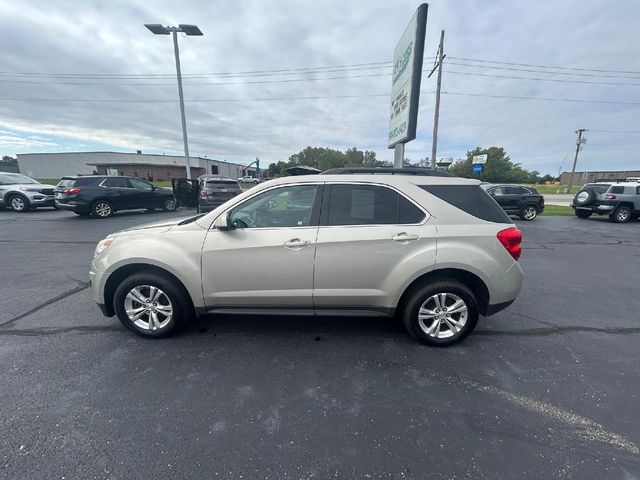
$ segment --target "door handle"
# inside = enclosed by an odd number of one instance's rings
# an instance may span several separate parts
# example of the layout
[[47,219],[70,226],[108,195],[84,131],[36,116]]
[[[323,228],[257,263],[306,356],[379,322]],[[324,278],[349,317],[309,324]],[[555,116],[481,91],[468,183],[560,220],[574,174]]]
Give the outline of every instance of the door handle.
[[305,247],[311,244],[311,242],[310,241],[302,240],[299,238],[295,238],[285,242],[284,245],[286,248],[293,249],[300,249]]
[[419,239],[419,235],[411,234],[405,233],[407,232],[401,232],[391,237],[391,238],[394,242],[403,243],[407,243]]

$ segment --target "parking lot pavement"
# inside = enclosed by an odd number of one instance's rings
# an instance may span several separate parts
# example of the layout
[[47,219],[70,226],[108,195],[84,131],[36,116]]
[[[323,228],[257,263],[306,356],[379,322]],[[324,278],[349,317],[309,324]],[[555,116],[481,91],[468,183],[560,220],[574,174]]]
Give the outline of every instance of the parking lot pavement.
[[448,349],[429,348],[413,342],[394,319],[218,317],[200,320],[179,337],[162,340],[141,339],[97,311],[87,288],[87,274],[95,243],[109,232],[183,212],[147,214],[131,213],[104,220],[83,219],[63,212],[41,211],[22,215],[0,211],[0,359],[3,367],[0,374],[0,479],[77,478],[423,478],[640,478],[640,370],[640,298],[637,293],[640,258],[640,224],[612,224],[604,219],[581,220],[573,217],[541,217],[531,223],[519,222],[525,238],[522,264],[526,274],[523,293],[509,309],[480,322],[477,332],[462,344]]

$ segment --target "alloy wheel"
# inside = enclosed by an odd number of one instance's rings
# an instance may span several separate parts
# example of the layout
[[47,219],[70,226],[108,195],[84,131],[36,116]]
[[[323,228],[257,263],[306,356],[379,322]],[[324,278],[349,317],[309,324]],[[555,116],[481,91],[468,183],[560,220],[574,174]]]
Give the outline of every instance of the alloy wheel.
[[537,213],[536,209],[533,207],[528,207],[524,209],[523,215],[525,220],[532,220],[536,217]]
[[630,213],[627,209],[624,208],[620,208],[616,213],[616,217],[617,221],[621,222],[625,222],[628,220]]
[[144,330],[157,331],[166,327],[171,321],[173,314],[173,306],[167,294],[155,286],[149,285],[140,285],[131,289],[126,296],[124,302],[125,311],[130,321],[138,327]]
[[23,198],[16,196],[11,199],[11,208],[16,211],[22,211],[26,209],[26,204]]
[[103,217],[107,217],[112,214],[112,209],[110,205],[108,203],[104,202],[99,202],[95,207],[95,212],[98,216]]
[[171,211],[175,210],[176,206],[176,202],[174,198],[169,198],[165,201],[164,206],[165,210]]
[[439,293],[429,297],[421,306],[418,312],[418,322],[422,331],[431,337],[441,339],[450,338],[460,334],[467,321],[468,315],[468,308],[465,302],[457,295],[450,293]]

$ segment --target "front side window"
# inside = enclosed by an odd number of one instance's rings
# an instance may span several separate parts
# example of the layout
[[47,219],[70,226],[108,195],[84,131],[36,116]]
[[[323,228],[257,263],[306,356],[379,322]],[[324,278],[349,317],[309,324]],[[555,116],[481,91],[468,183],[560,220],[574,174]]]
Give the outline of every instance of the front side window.
[[144,190],[152,190],[153,186],[149,183],[145,181],[138,179],[132,178],[128,180],[133,186],[134,188]]
[[411,224],[420,223],[425,217],[425,213],[404,197],[395,191],[385,187],[369,185],[331,185],[328,200],[328,213],[326,223],[333,226],[344,225],[375,225],[398,224]]
[[317,224],[313,218],[315,201],[318,190],[318,185],[297,185],[283,187],[267,191],[253,197],[231,210],[228,223],[234,228],[267,228],[302,227]]

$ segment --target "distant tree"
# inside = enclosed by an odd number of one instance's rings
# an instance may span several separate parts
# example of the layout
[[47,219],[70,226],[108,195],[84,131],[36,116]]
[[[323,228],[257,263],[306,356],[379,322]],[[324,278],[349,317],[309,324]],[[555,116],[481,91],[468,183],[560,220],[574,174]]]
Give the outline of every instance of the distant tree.
[[[492,183],[537,183],[540,179],[538,171],[529,171],[523,168],[521,164],[513,163],[502,147],[496,147],[482,148],[478,147],[473,150],[467,152],[467,158],[456,162],[450,167],[449,171],[454,175],[467,178],[473,178]],[[488,155],[487,162],[484,166],[483,172],[479,174],[473,172],[472,156],[486,154]]]
[[9,156],[4,155],[0,161],[0,163],[7,165],[17,165],[18,163],[17,159]]
[[276,163],[272,163],[268,168],[270,176],[276,176],[285,175],[287,168],[295,166],[309,166],[318,169],[322,171],[334,168],[347,167],[372,167],[391,166],[389,162],[377,160],[375,152],[368,150],[364,151],[358,150],[355,146],[344,151],[322,147],[311,147],[309,146],[301,151],[290,156],[287,162],[280,161]]
[[543,184],[549,183],[553,183],[556,179],[555,177],[549,174],[547,174],[545,175],[539,179],[538,183]]

